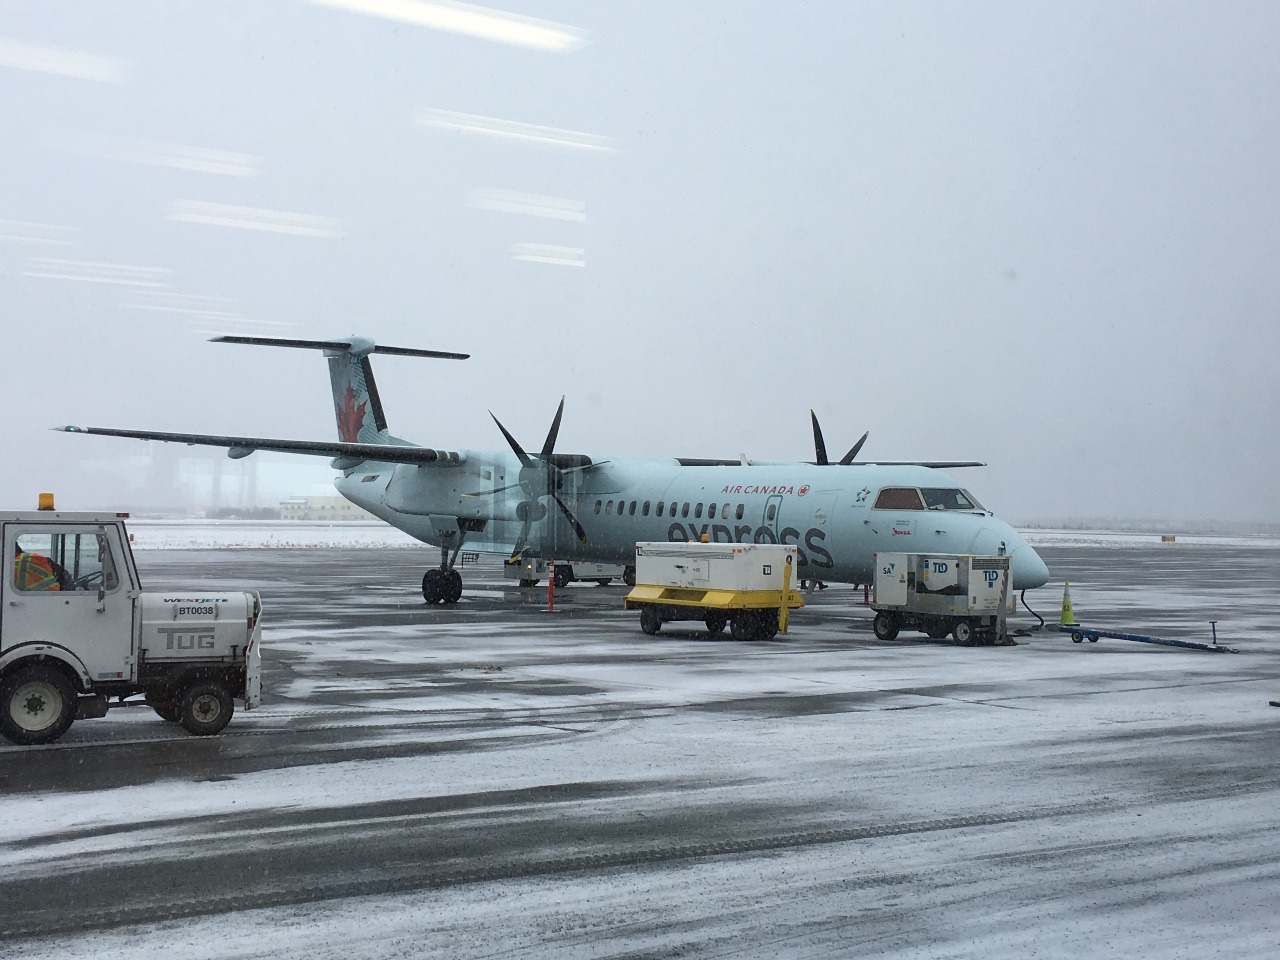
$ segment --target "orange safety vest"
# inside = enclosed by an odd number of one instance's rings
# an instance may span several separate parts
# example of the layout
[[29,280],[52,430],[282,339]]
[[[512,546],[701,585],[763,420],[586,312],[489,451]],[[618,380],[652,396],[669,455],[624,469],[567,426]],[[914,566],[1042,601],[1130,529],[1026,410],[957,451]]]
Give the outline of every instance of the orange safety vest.
[[51,561],[43,555],[25,552],[16,557],[15,582],[18,588],[24,590],[61,590],[60,585]]

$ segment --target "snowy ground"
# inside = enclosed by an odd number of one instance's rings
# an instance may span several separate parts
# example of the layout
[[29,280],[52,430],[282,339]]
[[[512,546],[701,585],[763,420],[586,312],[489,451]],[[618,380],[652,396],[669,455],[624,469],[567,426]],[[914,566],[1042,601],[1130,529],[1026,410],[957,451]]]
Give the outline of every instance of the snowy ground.
[[[787,956],[977,957],[1010,956],[1272,957],[1280,927],[1280,775],[1275,748],[1279,690],[1280,546],[1072,538],[1042,546],[1056,581],[1032,605],[1054,614],[1068,579],[1079,621],[1206,640],[1210,618],[1239,656],[1037,634],[1010,648],[958,648],[907,636],[889,645],[874,641],[859,593],[842,586],[812,595],[789,637],[758,645],[711,639],[692,631],[642,637],[617,588],[575,585],[561,592],[560,613],[546,614],[544,591],[510,589],[492,560],[468,569],[465,599],[454,610],[426,609],[413,589],[434,550],[373,551],[356,527],[325,528],[342,549],[307,549],[299,534],[266,541],[298,549],[196,551],[178,526],[134,524],[146,585],[253,586],[264,593],[267,707],[238,717],[221,737],[194,740],[142,709],[76,725],[61,743],[32,751],[0,746],[0,956],[122,957]],[[246,544],[251,534],[241,525],[218,545]]]

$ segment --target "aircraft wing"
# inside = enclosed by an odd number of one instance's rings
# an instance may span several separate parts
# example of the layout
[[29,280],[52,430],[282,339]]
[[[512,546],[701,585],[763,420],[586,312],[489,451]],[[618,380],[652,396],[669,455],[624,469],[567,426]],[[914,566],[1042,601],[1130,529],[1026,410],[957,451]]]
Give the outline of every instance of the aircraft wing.
[[456,453],[409,445],[395,445],[325,441],[314,441],[226,436],[73,426],[69,425],[53,429],[63,432],[132,438],[228,448],[228,456],[240,458],[259,450],[340,458],[356,462],[371,461],[417,464],[431,463],[440,460],[456,461],[462,459]]
[[[847,467],[874,466],[917,466],[938,469],[942,469],[986,466],[986,462],[970,461],[878,461],[861,460],[846,464],[831,464],[831,466]],[[745,464],[775,466],[794,465],[798,461],[791,461],[760,459],[735,459],[676,458],[682,466],[736,466]]]
[[917,466],[938,469],[943,469],[986,466],[986,462],[968,461],[857,461],[854,465],[860,464],[886,466]]

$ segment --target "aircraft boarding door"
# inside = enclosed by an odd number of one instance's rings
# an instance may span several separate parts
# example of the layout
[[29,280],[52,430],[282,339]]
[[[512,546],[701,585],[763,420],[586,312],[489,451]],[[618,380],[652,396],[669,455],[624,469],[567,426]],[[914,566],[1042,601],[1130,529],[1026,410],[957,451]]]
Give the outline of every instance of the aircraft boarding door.
[[95,681],[131,678],[134,659],[133,601],[123,561],[123,548],[113,527],[25,524],[5,525],[3,585],[0,594],[3,604],[3,649],[25,642],[43,642],[84,649],[83,664]]
[[[780,527],[780,515],[783,498],[781,495],[772,495],[767,498],[763,515],[762,526],[772,532],[773,539],[769,542],[780,543],[779,537]],[[760,537],[756,536],[756,542],[761,542]]]

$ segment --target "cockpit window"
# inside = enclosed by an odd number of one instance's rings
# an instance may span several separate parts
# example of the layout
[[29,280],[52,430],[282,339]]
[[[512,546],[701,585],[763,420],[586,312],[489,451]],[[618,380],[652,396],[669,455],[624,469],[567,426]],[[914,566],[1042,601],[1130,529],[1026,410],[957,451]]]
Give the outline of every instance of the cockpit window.
[[982,507],[966,491],[956,488],[920,488],[927,510],[981,511]]
[[924,508],[919,492],[913,488],[902,488],[888,487],[881,490],[875,501],[874,508],[879,509],[910,510],[923,510]]

